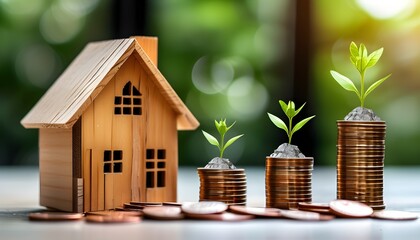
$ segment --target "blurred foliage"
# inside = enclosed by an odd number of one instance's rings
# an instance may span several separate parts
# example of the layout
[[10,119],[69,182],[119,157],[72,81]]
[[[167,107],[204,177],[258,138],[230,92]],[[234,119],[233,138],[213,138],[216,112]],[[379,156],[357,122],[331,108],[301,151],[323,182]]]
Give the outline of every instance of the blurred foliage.
[[[294,3],[289,0],[173,0],[169,1],[149,1],[146,32],[135,35],[154,35],[159,37],[159,68],[177,92],[201,123],[200,129],[208,131],[213,128],[213,119],[227,118],[229,122],[237,121],[233,134],[245,133],[244,137],[224,154],[237,165],[263,165],[266,156],[288,139],[269,120],[266,113],[280,114],[278,99],[292,100],[293,51],[294,41],[293,19]],[[340,1],[318,0],[312,2],[312,25],[313,47],[311,95],[305,100],[313,107],[309,112],[317,115],[316,121],[308,125],[307,131],[316,131],[315,154],[317,164],[335,165],[336,143],[336,120],[341,119],[357,105],[357,100],[350,93],[344,92],[328,73],[331,68],[351,77],[357,74],[351,67],[348,57],[348,44],[352,41],[365,43],[369,50],[385,47],[384,55],[375,70],[368,74],[374,79],[388,72],[394,73],[369,100],[367,107],[372,109],[387,122],[386,164],[416,164],[417,144],[420,140],[420,128],[416,127],[420,120],[418,68],[416,64],[420,59],[418,42],[420,27],[418,13],[420,4],[413,0],[392,1],[346,0]],[[0,164],[38,164],[37,130],[25,130],[19,123],[22,118],[88,42],[113,38],[110,28],[112,8],[109,0],[0,0]],[[180,164],[184,165],[203,166],[218,153],[209,146],[200,131],[179,132]],[[305,138],[304,130],[295,137]]]
[[107,2],[96,0],[58,0],[54,1],[46,0],[0,0],[0,122],[0,165],[12,164],[17,165],[38,164],[37,130],[26,130],[20,125],[20,121],[65,68],[89,41],[109,38],[109,34],[104,26],[108,23],[105,13]]
[[418,93],[420,88],[418,63],[420,59],[419,33],[420,29],[420,6],[417,1],[411,0],[392,1],[388,0],[380,1],[358,0],[332,1],[318,0],[313,6],[314,55],[312,69],[314,78],[313,89],[316,106],[317,121],[315,126],[317,139],[316,146],[319,156],[318,161],[330,165],[335,164],[337,131],[336,121],[341,119],[354,108],[358,106],[357,98],[352,93],[344,91],[333,79],[329,74],[329,69],[334,69],[357,80],[357,73],[350,62],[348,47],[351,41],[358,43],[363,42],[370,51],[384,46],[384,51],[381,60],[369,74],[369,79],[377,79],[391,72],[391,77],[381,85],[369,99],[366,107],[374,110],[377,115],[387,123],[386,149],[385,165],[400,165],[419,164],[417,157],[418,149],[417,145],[420,141],[420,129],[417,125],[420,121],[420,97]]
[[[153,33],[159,37],[159,68],[201,123],[200,129],[207,131],[214,128],[213,119],[226,119],[230,122],[236,121],[235,128],[231,134],[245,133],[245,136],[226,151],[225,156],[237,165],[263,165],[267,156],[282,143],[288,140],[272,125],[266,114],[267,110],[279,111],[278,100],[287,93],[287,83],[292,67],[289,60],[293,51],[290,47],[293,40],[291,14],[294,5],[289,1],[266,0],[232,1],[219,0],[211,1],[177,0],[179,1],[152,1],[151,18]],[[200,130],[193,132],[180,132],[180,164],[203,166],[214,157],[218,155],[217,150],[207,144]]]

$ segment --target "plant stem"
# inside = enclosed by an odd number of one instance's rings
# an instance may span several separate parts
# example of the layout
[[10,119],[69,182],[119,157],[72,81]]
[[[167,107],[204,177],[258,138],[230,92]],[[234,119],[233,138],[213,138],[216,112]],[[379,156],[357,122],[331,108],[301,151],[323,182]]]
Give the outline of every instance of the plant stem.
[[364,86],[364,72],[365,71],[361,72],[361,81],[360,79],[361,87],[360,96],[361,106],[363,109],[364,105],[364,100],[365,96],[363,95],[365,95],[364,91],[365,93]]
[[289,140],[288,138],[289,142],[287,143],[291,144],[292,132],[292,121],[293,117],[289,117],[289,127],[288,136]]
[[224,150],[224,135],[225,134],[221,135],[221,140],[220,144],[221,144],[219,148],[220,150],[220,158],[224,157],[223,156]]

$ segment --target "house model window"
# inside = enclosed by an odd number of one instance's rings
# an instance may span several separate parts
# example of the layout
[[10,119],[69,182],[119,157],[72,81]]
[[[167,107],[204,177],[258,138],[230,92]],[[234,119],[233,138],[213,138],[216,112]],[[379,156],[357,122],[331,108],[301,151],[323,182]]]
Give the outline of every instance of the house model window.
[[104,173],[122,173],[122,166],[123,154],[122,150],[115,150],[113,151],[109,150],[105,150],[104,153]]
[[146,187],[149,188],[161,187],[165,187],[166,164],[165,159],[166,161],[166,150],[164,149],[147,149],[146,152]]
[[124,87],[122,90],[122,96],[115,96],[114,105],[115,103],[114,113],[117,115],[142,115],[142,110],[141,106],[142,102],[141,95],[140,91],[134,86],[133,87],[131,81],[129,81]]

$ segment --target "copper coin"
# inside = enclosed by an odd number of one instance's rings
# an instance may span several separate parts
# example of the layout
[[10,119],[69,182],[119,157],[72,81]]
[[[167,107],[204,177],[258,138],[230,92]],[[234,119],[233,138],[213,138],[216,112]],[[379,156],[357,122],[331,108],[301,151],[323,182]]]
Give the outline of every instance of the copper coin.
[[311,191],[296,191],[292,192],[282,191],[266,191],[266,195],[269,196],[275,196],[280,197],[284,196],[289,197],[293,197],[297,196],[301,197],[312,196]]
[[200,198],[210,198],[215,197],[221,199],[227,198],[231,199],[236,198],[245,198],[246,196],[246,194],[236,195],[231,194],[209,193],[200,193]]
[[319,213],[306,211],[296,210],[282,210],[280,211],[282,216],[283,217],[296,220],[313,221],[325,221],[334,219],[334,216],[330,215],[323,215]]
[[254,218],[254,216],[252,215],[235,214],[230,212],[222,212],[224,213],[214,214],[198,214],[188,213],[185,215],[189,218],[200,220],[204,220],[223,221],[242,221],[249,220]]
[[133,216],[117,215],[109,215],[105,216],[101,215],[90,215],[86,217],[86,221],[88,222],[97,223],[134,223],[139,222],[142,220],[140,219],[142,218]]
[[93,215],[108,216],[112,215],[117,216],[121,215],[122,216],[132,216],[139,217],[143,216],[143,212],[135,211],[109,211],[106,210],[102,211],[97,211],[87,212],[86,215]]
[[212,201],[203,201],[201,202],[195,202],[183,203],[181,207],[183,212],[193,214],[212,214],[224,212],[228,207],[225,203]]
[[54,212],[38,212],[36,213],[29,213],[28,217],[29,217],[30,220],[39,221],[66,221],[79,220],[83,218],[85,214],[79,213],[74,213]]
[[142,209],[146,206],[140,205],[139,205],[128,203],[124,203],[123,206],[124,208],[129,209]]
[[265,165],[267,169],[268,168],[274,167],[281,168],[300,169],[312,169],[313,167],[313,162],[306,161],[306,162],[268,162],[267,161]]
[[268,199],[272,201],[276,201],[287,202],[285,201],[292,202],[310,202],[312,201],[312,197],[310,196],[292,196],[294,197],[288,196],[281,196],[271,195],[267,196],[266,194],[266,199]]
[[312,184],[311,181],[306,182],[302,181],[266,181],[266,189],[269,188],[275,187],[280,188],[310,188]]
[[141,214],[142,214],[142,209],[144,208],[137,208],[139,209],[132,208],[116,207],[114,210],[118,212],[122,211],[123,212],[137,212]]
[[165,206],[176,206],[181,207],[182,203],[176,202],[163,202],[162,205]]
[[312,160],[313,162],[313,157],[293,158],[292,157],[288,158],[279,158],[271,157],[267,156],[266,159],[268,161],[278,161],[282,162],[287,161],[299,161]]
[[255,207],[237,206],[229,206],[229,210],[235,213],[252,215],[260,217],[279,217],[280,215],[280,213],[278,209],[272,208],[263,208]]
[[221,202],[227,204],[227,205],[235,203],[246,203],[246,198],[222,198],[214,197],[204,196],[199,198],[200,201],[212,201]]
[[181,207],[175,206],[162,206],[160,207],[145,207],[143,211],[145,217],[158,220],[177,220],[184,219],[184,215],[181,210]]
[[373,208],[372,209],[376,211],[377,210],[381,210],[385,209],[385,205],[383,204],[381,205],[368,205]]
[[161,206],[162,204],[162,202],[142,202],[136,201],[132,201],[128,204],[132,205],[141,206]]
[[367,205],[359,202],[347,200],[334,200],[329,203],[332,214],[333,213],[340,217],[359,218],[368,217],[373,214],[373,209]]
[[219,175],[221,176],[213,175],[215,176],[209,175],[200,175],[200,178],[203,179],[211,180],[220,179],[224,179],[241,180],[245,180],[246,178],[246,176],[238,176],[240,175],[235,176],[229,175],[230,176]]
[[327,203],[317,203],[305,202],[302,202],[298,203],[298,205],[299,209],[303,209],[307,208],[314,209],[325,209],[329,210],[329,204]]

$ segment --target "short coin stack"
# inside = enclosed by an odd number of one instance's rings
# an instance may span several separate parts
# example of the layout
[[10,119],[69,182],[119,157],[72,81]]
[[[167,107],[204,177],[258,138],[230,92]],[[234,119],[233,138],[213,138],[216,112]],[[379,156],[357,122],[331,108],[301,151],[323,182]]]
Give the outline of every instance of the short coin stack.
[[223,202],[229,205],[246,205],[246,175],[244,169],[224,169],[202,168],[197,169],[200,180],[200,192],[199,201],[216,201]]
[[385,140],[386,124],[382,121],[337,121],[338,130],[337,151],[337,198],[342,199],[355,200],[367,204],[375,210],[385,209],[383,198],[383,177],[385,149]]
[[297,158],[278,158],[266,157],[266,171],[265,175],[266,181],[266,207],[288,209],[293,208],[297,208],[299,202],[312,202],[311,178],[312,180],[313,161],[313,157]]

